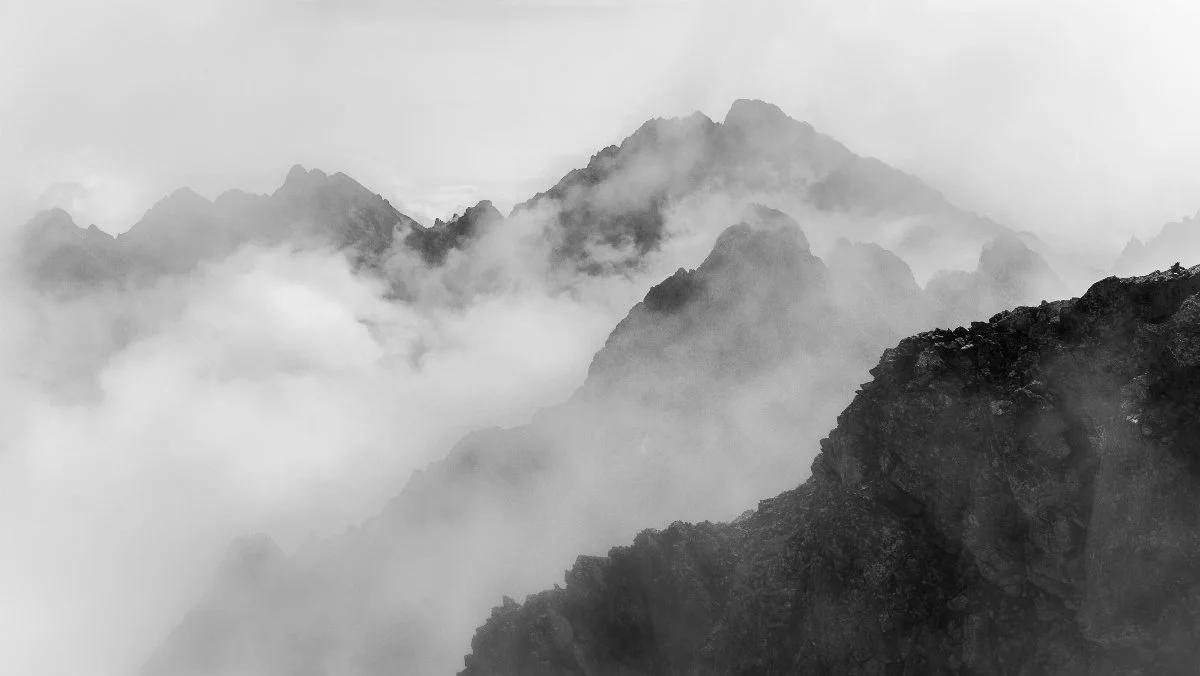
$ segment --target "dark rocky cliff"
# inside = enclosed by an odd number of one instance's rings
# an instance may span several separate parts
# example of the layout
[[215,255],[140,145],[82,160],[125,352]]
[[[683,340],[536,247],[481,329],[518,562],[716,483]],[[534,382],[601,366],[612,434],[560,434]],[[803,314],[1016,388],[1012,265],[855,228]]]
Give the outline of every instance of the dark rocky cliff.
[[533,595],[520,605],[508,599],[476,634],[466,676],[565,674],[1195,674],[1200,660],[1200,511],[1200,277],[1199,267],[1098,282],[1081,298],[1004,312],[968,328],[919,334],[889,349],[821,447],[810,479],[730,524],[675,524],[662,531],[647,531],[605,557],[581,557],[567,575],[566,587]]

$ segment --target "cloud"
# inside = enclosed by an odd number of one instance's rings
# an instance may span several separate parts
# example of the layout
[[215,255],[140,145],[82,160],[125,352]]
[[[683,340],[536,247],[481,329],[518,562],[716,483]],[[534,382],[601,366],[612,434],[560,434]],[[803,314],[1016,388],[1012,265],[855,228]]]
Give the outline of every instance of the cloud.
[[289,549],[311,536],[328,536],[378,510],[414,469],[438,457],[470,428],[521,423],[538,407],[563,399],[582,379],[586,365],[626,303],[607,294],[553,295],[542,285],[514,286],[452,305],[419,298],[403,303],[385,299],[385,282],[353,271],[342,256],[328,251],[247,248],[187,275],[161,278],[154,286],[69,300],[36,295],[10,280],[0,287],[8,328],[0,345],[0,393],[6,434],[0,441],[0,526],[7,554],[0,563],[0,596],[4,601],[2,662],[21,673],[119,675],[139,662],[204,589],[228,541],[247,532],[268,531]]

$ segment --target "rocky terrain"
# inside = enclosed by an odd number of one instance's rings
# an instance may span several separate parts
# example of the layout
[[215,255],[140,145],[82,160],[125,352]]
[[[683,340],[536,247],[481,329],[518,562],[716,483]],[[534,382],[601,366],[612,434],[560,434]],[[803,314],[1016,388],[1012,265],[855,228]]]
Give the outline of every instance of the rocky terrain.
[[676,524],[647,532],[605,557],[581,556],[566,576],[566,586],[530,596],[522,605],[507,598],[475,636],[464,676],[563,674],[758,674],[785,673],[891,674],[1191,674],[1200,660],[1200,541],[1197,537],[1197,413],[1200,409],[1200,271],[1200,267],[1098,282],[1081,298],[1014,309],[961,329],[923,332],[888,350],[822,445],[810,479],[730,523]]

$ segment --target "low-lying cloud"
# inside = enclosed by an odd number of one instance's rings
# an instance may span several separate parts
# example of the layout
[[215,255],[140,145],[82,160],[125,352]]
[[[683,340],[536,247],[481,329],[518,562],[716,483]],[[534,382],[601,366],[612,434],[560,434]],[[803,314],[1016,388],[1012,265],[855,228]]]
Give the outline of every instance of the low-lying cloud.
[[10,277],[0,290],[7,327],[0,349],[0,391],[5,433],[0,441],[0,532],[5,533],[5,555],[0,561],[0,634],[6,636],[0,660],[18,674],[126,673],[140,662],[206,586],[229,541],[246,532],[267,531],[288,549],[309,537],[324,537],[377,511],[414,469],[437,458],[470,428],[523,423],[534,409],[565,398],[581,381],[589,360],[637,290],[621,279],[602,292],[552,293],[543,285],[515,284],[446,304],[432,293],[406,301],[392,300],[382,279],[354,271],[340,253],[250,247],[186,275],[165,277],[149,287],[56,299],[32,292]]

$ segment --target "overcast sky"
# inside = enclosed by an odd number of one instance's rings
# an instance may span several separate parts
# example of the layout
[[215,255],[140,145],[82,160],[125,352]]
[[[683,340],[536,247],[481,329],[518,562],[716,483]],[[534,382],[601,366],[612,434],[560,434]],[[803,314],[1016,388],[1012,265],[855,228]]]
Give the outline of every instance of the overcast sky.
[[0,5],[0,214],[9,223],[24,221],[36,206],[65,205],[82,221],[120,232],[155,200],[182,184],[212,196],[229,187],[271,191],[292,163],[345,171],[421,219],[428,219],[487,197],[505,207],[539,189],[604,145],[619,141],[646,118],[702,111],[718,120],[735,97],[764,98],[851,146],[922,176],[958,203],[1023,229],[1108,246],[1200,209],[1200,39],[1200,11],[1190,2],[847,1],[447,0],[208,0],[204,2],[44,0]]

